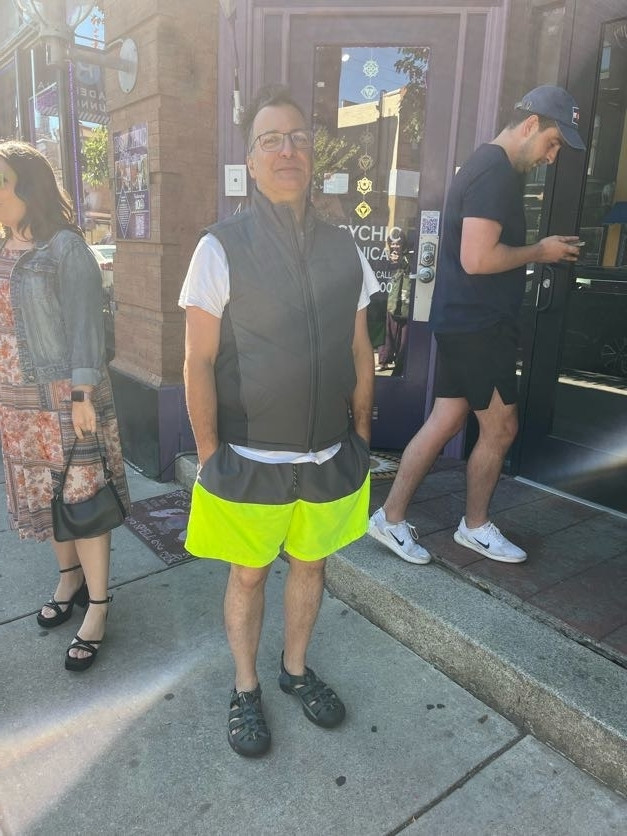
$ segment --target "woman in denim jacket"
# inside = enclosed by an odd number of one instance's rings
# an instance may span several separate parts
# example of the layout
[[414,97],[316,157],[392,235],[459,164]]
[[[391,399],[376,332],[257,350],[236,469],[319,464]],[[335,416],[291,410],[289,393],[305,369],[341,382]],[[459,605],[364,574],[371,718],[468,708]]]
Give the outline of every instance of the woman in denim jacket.
[[90,498],[104,483],[98,440],[102,446],[121,500],[128,510],[129,500],[111,387],[106,368],[100,270],[78,227],[72,221],[72,206],[58,187],[52,169],[45,157],[25,142],[0,142],[0,223],[4,234],[0,240],[0,432],[6,479],[9,524],[23,539],[50,540],[59,565],[60,579],[52,599],[38,612],[37,623],[49,629],[70,619],[74,604],[88,607],[83,622],[65,655],[65,668],[81,672],[92,665],[104,635],[109,601],[108,586],[111,533],[65,543],[54,540],[50,505],[54,486],[58,483],[75,440],[79,439],[64,488],[64,500],[73,503]]

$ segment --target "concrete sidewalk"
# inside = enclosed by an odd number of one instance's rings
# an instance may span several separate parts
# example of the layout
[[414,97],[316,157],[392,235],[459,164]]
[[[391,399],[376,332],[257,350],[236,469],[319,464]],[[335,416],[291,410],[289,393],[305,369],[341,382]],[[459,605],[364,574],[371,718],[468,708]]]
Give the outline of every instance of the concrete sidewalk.
[[[80,609],[68,623],[48,632],[39,628],[33,615],[55,586],[54,561],[48,544],[20,543],[1,513],[2,593],[0,604],[0,830],[4,835],[58,832],[69,834],[338,834],[541,834],[581,836],[627,832],[627,801],[469,693],[392,636],[335,597],[326,593],[308,662],[339,691],[349,707],[346,724],[330,733],[307,722],[295,700],[281,693],[276,682],[282,638],[281,598],[286,566],[278,560],[271,573],[259,668],[267,717],[273,733],[272,751],[261,761],[246,761],[233,753],[226,742],[226,719],[233,669],[222,628],[222,599],[228,567],[212,561],[191,561],[168,568],[124,526],[114,532],[111,585],[114,596],[106,639],[94,667],[82,675],[63,670],[63,653],[80,623]],[[328,564],[330,585],[343,575],[343,592],[357,563],[360,575],[376,576],[366,538]],[[131,493],[134,500],[164,493],[179,486],[158,484],[130,472]],[[441,582],[447,570],[433,565],[422,577]],[[382,566],[405,569],[399,561],[377,561]]]

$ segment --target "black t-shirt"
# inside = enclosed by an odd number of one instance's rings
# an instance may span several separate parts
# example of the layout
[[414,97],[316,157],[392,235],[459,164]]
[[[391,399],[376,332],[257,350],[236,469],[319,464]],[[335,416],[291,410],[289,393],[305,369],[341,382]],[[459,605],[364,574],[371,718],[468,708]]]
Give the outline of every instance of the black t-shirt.
[[482,144],[462,166],[452,181],[445,207],[438,267],[433,296],[429,323],[433,332],[474,332],[491,326],[502,320],[516,321],[524,294],[526,269],[524,265],[513,270],[494,274],[470,275],[466,273],[460,262],[462,224],[465,217],[478,217],[496,221],[503,227],[499,242],[515,248],[526,244],[526,228],[522,192],[522,182],[502,148],[492,144]]

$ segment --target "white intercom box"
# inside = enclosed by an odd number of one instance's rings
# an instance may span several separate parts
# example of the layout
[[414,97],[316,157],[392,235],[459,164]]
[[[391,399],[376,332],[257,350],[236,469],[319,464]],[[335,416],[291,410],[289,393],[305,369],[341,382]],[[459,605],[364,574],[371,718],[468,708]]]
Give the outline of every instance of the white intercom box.
[[246,197],[247,191],[246,166],[243,164],[227,164],[225,167],[225,196],[240,197]]

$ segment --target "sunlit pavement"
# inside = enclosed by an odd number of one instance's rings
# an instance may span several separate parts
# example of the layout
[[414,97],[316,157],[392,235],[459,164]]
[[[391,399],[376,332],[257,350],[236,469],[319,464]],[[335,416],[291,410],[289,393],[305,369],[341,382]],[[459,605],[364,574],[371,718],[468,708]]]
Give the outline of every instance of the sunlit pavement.
[[[258,661],[264,704],[274,741],[268,757],[251,762],[234,755],[225,738],[232,665],[222,629],[222,601],[227,567],[212,561],[191,561],[168,568],[124,526],[114,532],[111,583],[114,596],[106,639],[94,667],[82,675],[63,670],[63,654],[80,622],[80,609],[68,623],[48,632],[37,625],[34,614],[55,586],[55,565],[48,545],[21,542],[0,517],[1,578],[0,623],[0,830],[3,834],[84,833],[139,834],[391,834],[514,833],[586,834],[621,833],[627,829],[627,801],[495,711],[338,598],[326,593],[308,663],[334,686],[348,705],[345,725],[329,733],[308,723],[295,700],[279,691],[277,679],[282,638],[281,595],[287,566],[278,560],[269,577],[265,627]],[[378,572],[389,579],[371,596],[369,617],[383,621],[397,605],[399,579],[407,588],[407,599],[418,590],[451,598],[450,581],[483,596],[439,565],[409,568],[365,537],[329,563],[329,585],[364,609],[362,576],[368,575],[375,589]],[[134,501],[174,489],[129,472]],[[437,645],[433,626],[414,608],[433,647]],[[407,623],[403,640],[412,645],[416,623]],[[457,598],[459,612],[466,612],[467,597]],[[442,626],[442,646],[451,636]]]

